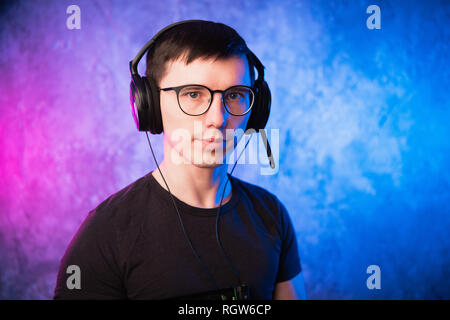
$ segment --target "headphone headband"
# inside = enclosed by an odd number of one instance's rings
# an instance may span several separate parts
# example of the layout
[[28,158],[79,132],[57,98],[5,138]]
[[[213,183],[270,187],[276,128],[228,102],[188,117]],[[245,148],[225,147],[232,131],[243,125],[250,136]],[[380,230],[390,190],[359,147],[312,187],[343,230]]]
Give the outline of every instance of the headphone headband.
[[[159,31],[152,39],[147,42],[144,46],[137,54],[134,59],[130,61],[129,65],[130,69],[131,76],[139,76],[137,69],[138,64],[146,52],[154,42],[158,39],[160,35],[176,26],[187,23],[196,22],[204,22],[204,20],[183,20],[185,21],[180,21],[167,26]],[[249,55],[258,72],[258,76],[257,80],[264,80],[264,67],[260,60],[256,56],[247,46],[248,51],[247,58],[249,60]]]
[[[137,126],[140,131],[150,131],[155,134],[163,132],[159,97],[159,93],[156,82],[152,77],[140,76],[138,72],[138,64],[144,55],[163,33],[179,25],[193,22],[204,23],[213,23],[212,21],[200,20],[184,20],[169,25],[162,29],[149,41],[143,46],[134,59],[129,62],[129,66],[131,75],[130,90],[130,100],[132,108],[132,112]],[[246,130],[252,128],[256,130],[263,129],[268,120],[270,111],[271,97],[270,90],[264,78],[264,66],[256,56],[247,46],[242,38],[246,50],[245,54],[250,68],[250,72],[254,75],[254,68],[257,69],[258,76],[252,85],[255,90],[255,99],[254,106],[247,124]]]
[[177,22],[165,27],[165,28],[161,29],[151,40],[147,42],[143,48],[139,51],[135,58],[131,61],[130,62],[130,71],[132,75],[138,75],[137,68],[137,66],[139,62],[142,58],[145,53],[161,34],[168,30],[173,28],[176,26],[187,23],[194,22],[200,22],[204,20],[185,20],[183,21]]

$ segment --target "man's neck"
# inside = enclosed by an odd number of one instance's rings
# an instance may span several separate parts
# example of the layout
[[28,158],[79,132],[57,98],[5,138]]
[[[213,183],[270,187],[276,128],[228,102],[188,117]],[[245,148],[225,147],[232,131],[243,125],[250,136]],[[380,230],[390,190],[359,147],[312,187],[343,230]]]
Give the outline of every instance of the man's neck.
[[[165,159],[161,163],[159,167],[169,187],[171,193],[180,200],[194,207],[207,208],[214,208],[219,206],[220,201],[227,178],[227,165],[223,164],[214,168],[203,168],[195,166],[191,164],[175,164]],[[231,181],[227,183],[223,198],[222,205],[228,202],[231,198]],[[155,169],[152,173],[153,176],[163,188],[167,190],[166,184],[164,182],[158,169]]]

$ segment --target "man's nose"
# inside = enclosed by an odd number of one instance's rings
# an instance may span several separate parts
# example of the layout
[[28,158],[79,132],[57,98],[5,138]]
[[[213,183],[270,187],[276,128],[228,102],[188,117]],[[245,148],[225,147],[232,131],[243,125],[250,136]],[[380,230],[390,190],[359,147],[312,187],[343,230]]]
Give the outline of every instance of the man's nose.
[[223,127],[225,127],[228,114],[223,103],[221,94],[220,92],[216,92],[212,97],[212,101],[209,109],[207,113],[206,114],[206,125],[209,125],[208,126],[212,125],[218,128]]

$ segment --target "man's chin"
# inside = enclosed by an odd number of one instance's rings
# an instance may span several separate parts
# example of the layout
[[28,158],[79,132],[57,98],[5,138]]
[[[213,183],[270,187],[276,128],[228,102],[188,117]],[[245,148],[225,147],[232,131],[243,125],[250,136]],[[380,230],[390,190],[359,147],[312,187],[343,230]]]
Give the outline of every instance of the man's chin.
[[204,152],[204,153],[198,156],[197,158],[191,159],[191,163],[195,166],[201,168],[215,168],[220,166],[224,164],[225,162],[225,158],[223,155],[215,154],[215,152]]

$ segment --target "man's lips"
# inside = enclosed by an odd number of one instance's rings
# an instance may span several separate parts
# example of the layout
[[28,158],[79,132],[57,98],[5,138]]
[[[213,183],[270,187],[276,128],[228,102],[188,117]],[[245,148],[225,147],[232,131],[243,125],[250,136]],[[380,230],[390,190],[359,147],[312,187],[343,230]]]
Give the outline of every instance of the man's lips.
[[217,139],[213,137],[212,138],[202,139],[202,141],[211,142],[217,142],[220,140],[218,139]]
[[223,139],[219,139],[212,137],[213,138],[201,139],[196,139],[194,140],[201,141],[203,145],[216,144],[222,144],[224,142]]
[[223,141],[223,139],[222,138],[214,137],[211,137],[207,138],[196,138],[193,140],[197,140],[211,142]]

